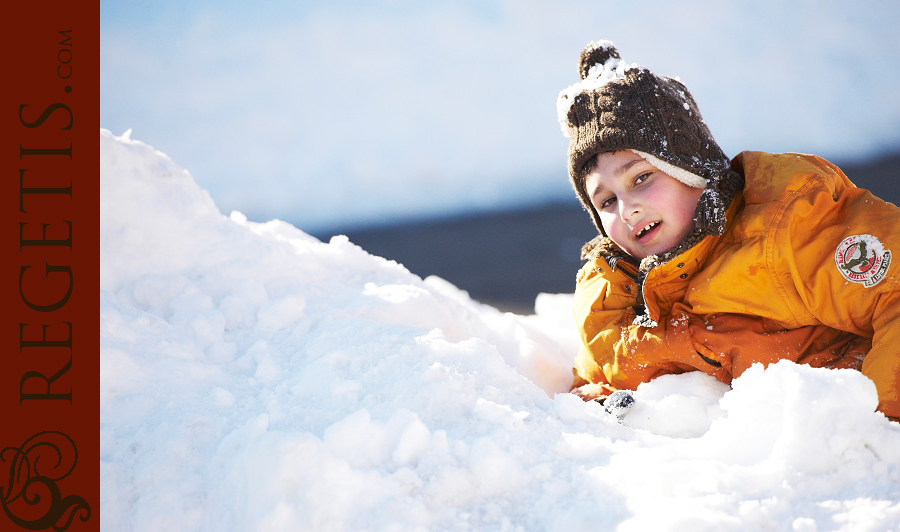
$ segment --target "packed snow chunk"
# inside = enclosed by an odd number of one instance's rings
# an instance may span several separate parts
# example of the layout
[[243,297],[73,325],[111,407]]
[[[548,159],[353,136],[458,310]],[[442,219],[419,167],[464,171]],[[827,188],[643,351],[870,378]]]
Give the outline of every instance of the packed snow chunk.
[[[100,159],[100,199],[101,249],[117,251],[110,253],[100,253],[101,289],[115,290],[122,275],[169,273],[176,274],[188,270],[193,259],[203,252],[213,258],[220,255],[219,238],[208,232],[209,222],[223,218],[207,192],[199,188],[187,172],[179,167],[165,155],[141,142],[114,136],[109,131],[100,130],[100,148],[103,155]],[[125,260],[140,255],[141,261]]]
[[494,497],[513,490],[525,488],[525,484],[529,479],[517,460],[508,450],[502,448],[494,442],[486,438],[479,438],[474,443],[470,452],[470,469],[475,479],[475,488],[479,496],[486,497]]
[[416,461],[418,457],[431,448],[431,433],[427,426],[421,421],[415,413],[402,410],[394,417],[403,416],[394,423],[399,424],[401,428],[395,449],[392,453],[392,459],[397,463],[403,465],[409,465]]
[[384,322],[419,327],[427,331],[443,324],[450,325],[442,328],[442,332],[454,341],[461,341],[470,337],[464,328],[451,326],[457,319],[449,313],[451,307],[441,304],[441,296],[423,285],[401,284],[380,285],[371,282],[364,285],[363,294],[366,298],[360,308],[366,314]]
[[298,294],[292,294],[268,302],[257,312],[258,326],[261,331],[270,333],[280,331],[298,323],[304,317],[305,299]]
[[840,464],[857,461],[865,462],[874,457],[892,456],[900,458],[900,448],[889,449],[880,438],[867,439],[865,435],[878,433],[876,428],[884,424],[884,416],[876,411],[878,396],[873,382],[857,371],[816,368],[781,360],[765,369],[761,364],[754,365],[732,384],[733,390],[724,396],[720,404],[726,415],[711,431],[713,439],[724,438],[748,460],[771,459],[797,470],[819,473],[831,471]]
[[191,284],[189,279],[181,275],[165,275],[147,274],[136,279],[131,288],[131,299],[136,307],[152,312],[164,318],[168,318],[174,310],[171,304],[176,296],[182,293]]
[[319,243],[318,239],[298,229],[292,225],[281,220],[273,220],[263,223],[250,222],[244,214],[237,211],[232,211],[229,217],[233,222],[247,227],[257,234],[268,237],[269,239],[283,241],[289,243],[295,247],[302,248],[302,244]]
[[881,531],[892,531],[900,530],[900,505],[896,504],[896,500],[874,500],[866,498],[847,501],[826,501],[821,504],[822,508],[834,513],[831,521],[822,529],[829,529],[833,528],[851,531],[858,530]]
[[[535,303],[535,315],[548,321],[566,328],[571,331],[571,327],[575,321],[571,311],[574,303],[574,298],[573,294],[561,294],[539,293],[536,298]],[[571,332],[572,341],[580,341],[577,337],[577,332]]]
[[323,438],[324,443],[334,453],[345,460],[354,467],[375,467],[384,462],[390,455],[390,436],[386,427],[381,424],[374,423],[368,410],[361,409],[326,428]]
[[260,282],[250,279],[245,279],[241,281],[236,281],[235,290],[221,298],[218,303],[218,308],[225,318],[225,330],[230,331],[244,329],[252,329],[257,322],[258,314],[262,308],[269,301],[268,294],[265,288]]
[[630,427],[646,430],[655,434],[684,438],[697,437],[707,432],[714,421],[723,415],[718,402],[731,387],[701,372],[691,372],[682,374],[660,376],[650,382],[639,385],[634,395],[635,403],[622,422]]

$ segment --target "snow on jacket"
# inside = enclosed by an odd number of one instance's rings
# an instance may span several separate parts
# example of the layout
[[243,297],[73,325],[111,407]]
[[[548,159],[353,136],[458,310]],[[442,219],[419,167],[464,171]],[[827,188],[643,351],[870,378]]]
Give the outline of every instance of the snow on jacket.
[[[631,389],[662,374],[700,370],[728,384],[753,364],[788,359],[813,366],[858,369],[876,384],[880,411],[893,418],[900,419],[900,264],[891,253],[900,250],[900,209],[855,186],[835,165],[811,155],[744,152],[734,159],[731,166],[745,176],[745,187],[728,208],[726,234],[709,237],[669,261],[639,269],[626,261],[612,259],[618,249],[609,240],[579,272],[575,292],[575,314],[584,345],[575,362],[573,388],[594,382],[606,389]],[[636,322],[637,313],[647,313]]]

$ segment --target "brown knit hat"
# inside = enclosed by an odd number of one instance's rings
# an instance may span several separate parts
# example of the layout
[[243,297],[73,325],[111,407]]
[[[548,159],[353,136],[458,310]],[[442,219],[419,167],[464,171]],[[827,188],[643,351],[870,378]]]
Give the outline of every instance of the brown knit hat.
[[585,191],[586,163],[599,153],[626,149],[635,151],[659,169],[690,186],[705,189],[698,203],[696,223],[700,231],[693,240],[708,234],[723,234],[725,225],[725,210],[743,183],[742,177],[730,169],[730,161],[713,138],[687,88],[675,79],[657,76],[645,68],[625,64],[612,43],[608,41],[591,42],[581,53],[578,69],[581,81],[561,91],[557,103],[558,117],[564,133],[570,140],[568,151],[568,168],[573,187],[600,232],[604,234],[599,217]]

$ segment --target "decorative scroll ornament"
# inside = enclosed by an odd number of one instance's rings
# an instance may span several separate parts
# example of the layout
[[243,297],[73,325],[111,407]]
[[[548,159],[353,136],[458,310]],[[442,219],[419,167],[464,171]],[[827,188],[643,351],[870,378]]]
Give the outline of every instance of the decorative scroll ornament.
[[67,530],[76,516],[84,523],[91,518],[91,508],[85,499],[76,495],[63,496],[57,482],[68,476],[75,468],[78,456],[74,441],[64,433],[56,431],[44,431],[31,436],[19,447],[7,447],[0,451],[0,464],[9,466],[8,484],[0,486],[0,503],[6,515],[20,528],[28,530],[45,530],[51,528],[57,531]]

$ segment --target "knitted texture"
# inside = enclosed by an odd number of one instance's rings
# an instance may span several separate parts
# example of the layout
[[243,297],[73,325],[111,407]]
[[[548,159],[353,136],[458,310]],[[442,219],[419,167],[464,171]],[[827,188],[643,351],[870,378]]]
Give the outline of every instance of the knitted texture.
[[703,234],[721,234],[724,230],[724,212],[743,180],[731,170],[729,159],[714,140],[700,113],[696,103],[687,88],[675,79],[657,76],[647,69],[623,63],[618,52],[609,41],[600,41],[589,44],[581,53],[578,70],[581,81],[561,91],[557,103],[560,123],[570,140],[568,151],[568,168],[573,187],[601,234],[605,234],[598,215],[585,191],[586,164],[599,153],[626,149],[651,155],[650,164],[662,162],[682,170],[666,172],[689,186],[706,188],[698,203],[697,222]]

